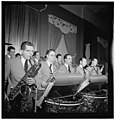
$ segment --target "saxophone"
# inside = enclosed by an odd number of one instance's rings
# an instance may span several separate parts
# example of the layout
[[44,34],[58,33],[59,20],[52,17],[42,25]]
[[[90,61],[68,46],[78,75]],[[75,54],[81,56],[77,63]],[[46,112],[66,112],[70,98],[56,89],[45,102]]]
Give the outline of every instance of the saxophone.
[[[8,95],[8,99],[10,100],[14,100],[19,93],[21,93],[22,86],[28,86],[27,83],[28,76],[29,77],[34,78],[37,74],[39,69],[41,68],[41,63],[37,63],[39,64],[34,64],[22,78],[16,86],[16,87],[11,89],[10,93]],[[24,91],[25,93],[29,91]],[[26,88],[25,90],[27,90]]]

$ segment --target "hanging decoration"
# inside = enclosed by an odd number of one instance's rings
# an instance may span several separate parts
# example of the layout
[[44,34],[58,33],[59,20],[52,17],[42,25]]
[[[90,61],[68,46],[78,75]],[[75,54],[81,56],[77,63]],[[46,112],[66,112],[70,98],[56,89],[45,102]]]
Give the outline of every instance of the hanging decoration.
[[50,23],[55,25],[56,27],[61,28],[59,29],[63,32],[61,33],[68,34],[69,32],[72,33],[77,33],[77,26],[76,26],[61,19],[55,16],[50,14],[49,16],[48,14],[48,22],[50,22]]

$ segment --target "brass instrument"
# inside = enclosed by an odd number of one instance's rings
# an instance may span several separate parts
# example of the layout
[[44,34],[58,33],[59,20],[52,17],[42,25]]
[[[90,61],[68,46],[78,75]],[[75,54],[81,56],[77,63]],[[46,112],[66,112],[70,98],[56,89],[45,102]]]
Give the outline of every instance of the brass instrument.
[[52,88],[56,79],[55,78],[54,76],[59,69],[59,67],[56,67],[55,71],[51,74],[47,81],[47,85],[48,84],[46,88],[45,89],[45,90],[41,96],[40,96],[39,100],[36,101],[36,106],[39,106],[37,107],[42,108],[42,106],[41,106],[45,98],[45,96],[46,98]]
[[38,71],[41,67],[41,63],[37,63],[39,64],[34,64],[23,77],[16,86],[16,87],[11,89],[10,93],[8,95],[8,99],[10,100],[14,100],[14,99],[18,94],[22,92],[22,88],[24,90],[23,86],[24,87],[26,87],[25,90],[27,90],[27,91],[23,91],[22,95],[23,94],[28,94],[25,92],[28,92],[27,86],[28,86],[27,81],[28,77],[34,78],[37,74]]

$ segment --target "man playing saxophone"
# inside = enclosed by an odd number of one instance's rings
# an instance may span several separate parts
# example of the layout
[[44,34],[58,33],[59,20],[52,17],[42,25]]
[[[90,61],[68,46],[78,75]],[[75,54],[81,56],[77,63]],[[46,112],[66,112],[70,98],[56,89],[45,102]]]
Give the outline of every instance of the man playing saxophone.
[[38,72],[38,78],[37,83],[39,92],[38,93],[38,100],[41,96],[43,90],[44,93],[44,91],[48,85],[48,80],[50,77],[50,75],[51,77],[56,70],[57,70],[57,66],[54,64],[56,60],[56,56],[55,51],[54,49],[49,49],[48,51],[47,49],[46,56],[46,61],[42,61],[41,63],[42,65],[39,71]]
[[[26,41],[21,44],[21,49],[22,55],[21,53],[21,58],[15,58],[9,59],[5,65],[5,81],[4,81],[5,83],[7,79],[8,81],[7,96],[10,92],[11,88],[15,88],[18,83],[19,83],[22,78],[27,72],[31,67],[33,63],[32,62],[31,60],[30,62],[30,58],[32,57],[34,50],[33,44],[30,42]],[[31,95],[27,100],[27,108],[29,112],[32,111],[33,107],[33,101]],[[30,86],[34,84],[36,84],[36,79],[34,78],[28,77],[27,80],[27,84]],[[18,109],[18,112],[20,112],[21,107],[19,104],[18,108],[14,107],[14,108],[15,113]],[[20,104],[21,100],[20,98],[20,101],[17,102]]]

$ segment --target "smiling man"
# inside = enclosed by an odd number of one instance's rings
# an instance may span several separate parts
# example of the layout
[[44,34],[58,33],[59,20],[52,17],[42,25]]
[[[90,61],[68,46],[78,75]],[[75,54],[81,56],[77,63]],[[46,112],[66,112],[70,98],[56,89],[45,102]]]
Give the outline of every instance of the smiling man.
[[52,75],[56,69],[57,68],[54,63],[55,63],[56,59],[56,57],[55,50],[53,49],[49,49],[48,51],[47,49],[46,56],[46,61],[42,61],[41,63],[42,65],[38,73],[39,79],[38,77],[37,83],[39,91],[40,90],[44,90],[46,88],[47,84],[47,80],[49,79],[50,75]]
[[65,54],[64,57],[64,65],[61,65],[58,72],[61,73],[74,73],[75,71],[75,70],[72,66],[72,56],[69,54]]
[[[16,86],[27,72],[30,68],[31,68],[32,64],[30,61],[31,56],[32,57],[34,50],[33,44],[30,42],[26,41],[22,43],[21,46],[21,50],[22,54],[21,55],[21,59],[16,57],[16,58],[9,59],[6,63],[5,66],[5,80],[4,82],[6,83],[8,79],[8,83],[7,94],[11,93],[10,92],[11,88],[15,88]],[[36,80],[33,78],[28,78],[27,80],[27,84],[30,85],[36,84]],[[27,100],[28,104],[29,102],[28,111],[31,111],[33,106],[32,97],[31,96],[28,100],[30,101],[28,102]],[[19,108],[15,107],[14,110],[15,111],[19,110],[17,111],[20,112],[20,106]],[[21,99],[20,101],[18,101],[20,104]]]
[[7,55],[5,55],[5,64],[7,61],[8,60],[11,58],[15,57],[15,48],[13,46],[9,46],[7,50],[8,54],[7,52]]

